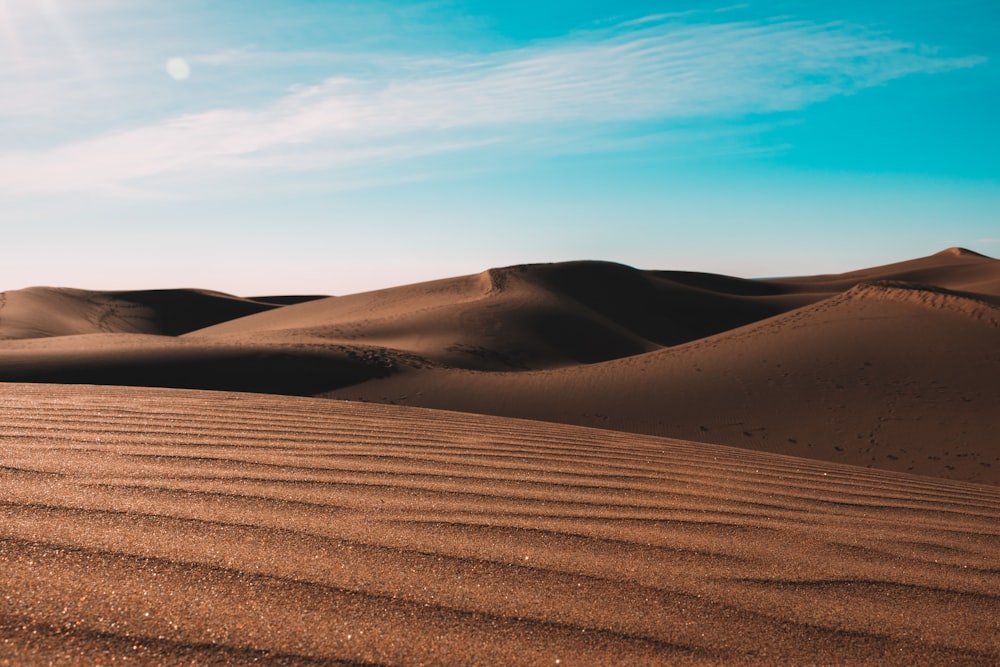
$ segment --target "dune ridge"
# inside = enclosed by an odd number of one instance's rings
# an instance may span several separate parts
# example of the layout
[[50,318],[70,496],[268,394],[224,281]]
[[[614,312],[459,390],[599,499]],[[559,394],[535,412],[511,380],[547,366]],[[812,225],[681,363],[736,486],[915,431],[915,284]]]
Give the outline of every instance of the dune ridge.
[[933,285],[927,285],[898,281],[883,280],[860,283],[844,293],[844,298],[863,299],[870,298],[890,300],[902,300],[932,308],[951,310],[976,319],[985,321],[995,327],[1000,327],[1000,297],[951,290]]
[[928,256],[837,274],[776,279],[772,282],[787,286],[791,289],[819,289],[842,291],[860,282],[883,280],[892,280],[936,286],[951,290],[973,292],[1000,296],[1000,260],[958,247],[952,247]]
[[1000,659],[1000,631],[995,614],[1000,586],[1000,492],[994,488],[691,442],[562,425],[401,407],[275,396],[142,388],[0,384],[4,447],[0,449],[0,647],[9,663],[55,660],[63,664],[91,664],[95,658],[167,664],[254,662],[266,664],[987,664]]
[[366,343],[422,357],[430,363],[473,370],[534,370],[575,365],[634,355],[700,338],[785,312],[827,296],[824,292],[792,293],[785,287],[759,281],[690,272],[644,271],[611,262],[584,261],[496,268],[477,274],[319,301],[229,321],[186,334],[193,338],[223,338],[227,340],[300,340]]

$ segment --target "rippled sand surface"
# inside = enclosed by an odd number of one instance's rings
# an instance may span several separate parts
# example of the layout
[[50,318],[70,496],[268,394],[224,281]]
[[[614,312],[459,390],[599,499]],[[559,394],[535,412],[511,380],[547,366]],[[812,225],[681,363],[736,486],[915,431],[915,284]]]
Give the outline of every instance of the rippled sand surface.
[[418,664],[573,665],[648,664],[992,664],[1000,660],[1000,490],[994,487],[873,470],[721,446],[564,425],[383,405],[261,395],[141,388],[0,384],[0,664]]

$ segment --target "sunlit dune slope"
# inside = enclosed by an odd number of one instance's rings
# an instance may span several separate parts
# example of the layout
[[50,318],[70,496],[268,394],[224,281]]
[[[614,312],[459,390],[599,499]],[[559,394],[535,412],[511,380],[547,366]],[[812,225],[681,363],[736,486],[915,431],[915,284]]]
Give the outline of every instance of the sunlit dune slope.
[[257,395],[130,388],[45,385],[0,385],[0,659],[16,664],[190,663],[462,665],[767,664],[989,665],[1000,660],[1000,630],[995,612],[1000,601],[1000,492],[995,488],[870,470],[732,448],[576,427],[389,406]]
[[275,304],[251,300],[211,291],[188,289],[136,291],[94,291],[66,288],[32,287],[24,289],[8,291],[0,295],[0,339],[18,339],[98,333],[136,333],[177,335],[224,321],[275,308]]
[[401,373],[330,393],[334,397],[418,405],[564,422],[707,441],[901,471],[1000,484],[1000,307],[986,298],[904,283],[878,282],[859,285],[842,294],[792,312],[680,346],[598,364],[533,373],[477,373],[453,370],[421,370]]
[[963,248],[953,247],[926,257],[839,274],[780,279],[771,281],[795,291],[803,290],[842,291],[860,282],[883,280],[891,280],[918,283],[957,291],[972,292],[985,295],[1000,296],[1000,261]]

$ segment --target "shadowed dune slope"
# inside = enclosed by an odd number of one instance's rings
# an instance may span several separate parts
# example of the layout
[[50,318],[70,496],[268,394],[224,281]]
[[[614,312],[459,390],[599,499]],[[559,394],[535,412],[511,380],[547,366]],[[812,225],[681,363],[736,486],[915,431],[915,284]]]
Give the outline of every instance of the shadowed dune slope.
[[222,338],[229,340],[333,341],[382,347],[420,356],[435,364],[481,370],[515,370],[547,368],[593,362],[637,354],[695,339],[781,313],[820,297],[787,293],[787,288],[756,281],[693,273],[644,271],[603,261],[511,266],[472,275],[311,302],[226,322],[188,335],[193,339]]
[[376,349],[333,344],[319,345],[245,342],[239,344],[164,336],[131,334],[90,334],[37,339],[0,341],[0,379],[6,381],[76,383],[247,391],[293,395],[314,395],[388,374],[399,357]]
[[217,292],[189,289],[136,291],[93,291],[67,288],[33,287],[5,292],[0,296],[0,339],[18,339],[99,333],[136,333],[177,335],[224,321],[272,309],[278,304],[241,298]]
[[1000,485],[1000,308],[987,298],[904,283],[882,281],[857,286],[842,294],[785,314],[684,345],[599,364],[531,373],[478,373],[449,370],[407,372],[330,393],[333,397],[407,404],[563,422],[706,441],[887,469]]
[[540,665],[994,664],[1000,659],[1000,569],[1000,493],[997,489],[718,446],[570,426],[389,406],[245,394],[55,385],[0,385],[0,662],[87,665],[115,660],[159,664],[371,664]]
[[322,299],[333,298],[329,295],[275,295],[271,296],[259,296],[247,297],[252,301],[278,306],[282,306],[293,305]]
[[674,271],[643,271],[608,262],[576,262],[512,266],[472,275],[311,302],[224,322],[187,335],[193,338],[211,338],[235,341],[330,342],[383,348],[421,357],[433,365],[474,370],[499,371],[558,368],[636,355],[696,340],[781,314],[842,293],[857,284],[879,280],[901,280],[944,289],[966,291],[984,298],[1000,297],[1000,262],[965,250],[951,249],[927,257],[841,275],[763,280],[749,280],[714,274]]

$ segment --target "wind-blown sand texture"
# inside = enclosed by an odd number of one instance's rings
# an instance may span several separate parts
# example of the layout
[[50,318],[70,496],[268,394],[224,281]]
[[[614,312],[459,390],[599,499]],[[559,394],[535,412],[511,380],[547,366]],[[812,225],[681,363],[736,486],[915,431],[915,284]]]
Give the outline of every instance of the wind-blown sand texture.
[[1000,662],[1000,489],[994,487],[888,472],[713,445],[557,424],[393,406],[274,396],[141,388],[0,384],[0,664],[144,663],[598,665],[625,664],[924,664],[982,665]]

